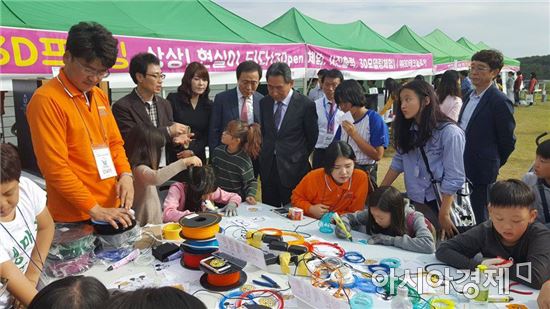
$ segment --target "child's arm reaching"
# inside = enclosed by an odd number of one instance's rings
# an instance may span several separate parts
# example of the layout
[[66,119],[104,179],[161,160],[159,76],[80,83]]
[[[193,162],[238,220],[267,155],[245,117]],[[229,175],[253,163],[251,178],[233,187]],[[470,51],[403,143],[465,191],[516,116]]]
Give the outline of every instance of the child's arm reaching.
[[7,289],[10,294],[20,303],[26,306],[28,306],[34,297],[37,293],[36,287],[29,281],[11,260],[5,260],[4,262],[0,262],[0,278],[4,278],[8,280],[7,283]]
[[257,192],[257,188],[258,186],[256,178],[254,176],[254,172],[252,166],[252,164],[250,164],[250,168],[243,174],[243,179],[244,191],[246,195],[246,201],[250,204],[254,205],[256,202],[255,197]]
[[483,260],[481,256],[476,254],[480,253],[484,243],[484,239],[486,239],[486,228],[485,224],[481,224],[464,233],[457,235],[451,239],[441,243],[436,251],[436,258],[441,261],[453,267],[460,269],[475,269]]
[[[31,259],[39,265],[44,265],[49,250],[53,239],[55,226],[52,218],[48,210],[45,206],[41,213],[36,216],[37,224],[37,229],[36,242],[31,254]],[[32,284],[36,287],[42,270],[36,268],[34,263],[29,262],[25,275]]]
[[[358,211],[354,213],[349,213],[341,216],[343,222],[345,226],[348,231],[355,230],[359,230],[361,226],[367,225],[368,217],[368,210],[364,210],[362,211]],[[335,227],[335,235],[339,238],[345,239],[347,234],[343,231],[341,229],[337,224]]]
[[[165,199],[164,203],[163,218],[163,222],[178,222],[181,217],[190,213],[188,210],[182,210],[185,209],[185,188],[183,184],[178,182],[171,185],[168,193]],[[182,205],[181,210],[177,210],[181,204]]]
[[180,172],[184,170],[191,165],[198,166],[202,166],[202,161],[198,157],[195,156],[187,158],[178,160],[162,168],[155,170],[145,165],[141,165],[137,166],[134,170],[134,177],[139,181],[147,185],[153,185],[158,186],[162,184],[167,181]]
[[[432,234],[428,228],[422,213],[416,212],[414,214],[414,220],[412,223],[412,229],[414,232],[414,237],[407,234],[393,237],[388,235],[381,235],[383,234],[373,235],[372,239],[379,239],[376,243],[380,243],[385,245],[389,245],[401,248],[405,250],[429,254],[433,253],[435,250],[435,242]],[[372,243],[370,239],[368,243]]]
[[242,200],[239,194],[225,191],[218,187],[210,196],[211,200],[217,203],[225,204],[226,206],[222,209],[225,213],[226,216],[234,216],[238,214],[236,210],[238,206]]

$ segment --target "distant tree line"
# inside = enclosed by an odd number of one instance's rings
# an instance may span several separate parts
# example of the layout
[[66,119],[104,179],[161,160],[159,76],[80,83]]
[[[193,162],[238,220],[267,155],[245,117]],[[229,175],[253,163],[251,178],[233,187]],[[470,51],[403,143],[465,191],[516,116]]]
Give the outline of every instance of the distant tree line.
[[535,72],[539,80],[550,80],[550,55],[546,55],[542,56],[533,56],[520,58],[516,58],[521,62],[520,69],[524,75],[525,78],[528,79],[531,72]]

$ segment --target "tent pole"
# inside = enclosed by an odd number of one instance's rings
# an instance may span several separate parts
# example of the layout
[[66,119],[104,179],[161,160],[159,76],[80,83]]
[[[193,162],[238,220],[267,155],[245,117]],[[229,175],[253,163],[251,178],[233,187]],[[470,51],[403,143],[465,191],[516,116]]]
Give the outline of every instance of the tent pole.
[[306,96],[308,95],[307,90],[307,84],[308,76],[307,78],[308,65],[308,61],[307,54],[308,56],[307,49],[307,44],[305,44],[305,58],[304,70],[303,89],[303,95]]

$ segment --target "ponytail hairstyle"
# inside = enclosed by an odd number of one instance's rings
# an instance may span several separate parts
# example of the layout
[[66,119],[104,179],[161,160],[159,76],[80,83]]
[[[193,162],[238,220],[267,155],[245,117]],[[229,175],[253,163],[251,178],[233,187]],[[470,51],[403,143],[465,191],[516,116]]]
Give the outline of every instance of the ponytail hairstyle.
[[239,149],[244,149],[245,153],[246,153],[253,159],[257,158],[260,152],[262,140],[261,129],[259,124],[255,123],[248,125],[247,123],[240,120],[233,120],[228,123],[226,128],[226,132],[230,134],[232,137],[240,139]]
[[368,208],[377,208],[382,211],[391,213],[391,223],[389,227],[384,229],[376,223],[371,211],[369,211],[367,224],[366,227],[366,232],[371,235],[381,233],[392,236],[402,236],[407,234],[406,222],[404,209],[406,204],[401,192],[392,186],[381,186],[368,196]]
[[189,172],[189,180],[185,191],[186,195],[186,199],[185,203],[186,207],[189,211],[196,212],[201,211],[202,199],[203,195],[213,193],[217,188],[215,175],[212,167],[208,166],[193,166],[188,168]]

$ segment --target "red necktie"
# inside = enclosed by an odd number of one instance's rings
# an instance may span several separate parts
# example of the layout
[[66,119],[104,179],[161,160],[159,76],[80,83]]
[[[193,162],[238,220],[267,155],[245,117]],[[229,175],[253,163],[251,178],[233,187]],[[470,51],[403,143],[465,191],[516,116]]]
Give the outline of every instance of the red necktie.
[[247,123],[248,123],[248,112],[247,99],[244,95],[242,98],[243,99],[243,103],[240,116],[241,120]]

